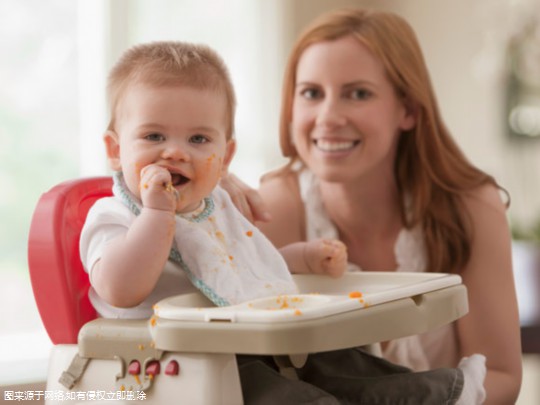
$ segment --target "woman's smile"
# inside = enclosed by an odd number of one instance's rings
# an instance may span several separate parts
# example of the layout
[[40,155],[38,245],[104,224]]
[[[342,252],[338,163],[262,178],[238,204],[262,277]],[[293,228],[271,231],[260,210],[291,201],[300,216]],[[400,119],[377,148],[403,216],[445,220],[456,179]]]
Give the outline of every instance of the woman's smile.
[[348,152],[353,150],[356,146],[360,144],[360,140],[340,140],[320,138],[321,139],[314,139],[313,142],[317,149],[323,152],[330,153]]

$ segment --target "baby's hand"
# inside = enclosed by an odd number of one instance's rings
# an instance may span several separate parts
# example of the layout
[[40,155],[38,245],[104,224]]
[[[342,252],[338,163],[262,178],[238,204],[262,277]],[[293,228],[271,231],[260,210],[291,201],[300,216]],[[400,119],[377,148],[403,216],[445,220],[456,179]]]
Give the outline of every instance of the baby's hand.
[[312,273],[328,275],[335,278],[339,277],[346,271],[348,261],[346,245],[339,240],[321,239],[319,240],[311,241],[307,242],[304,250],[305,260]]
[[141,178],[139,186],[140,190],[141,200],[144,207],[166,211],[170,211],[174,212],[176,209],[176,202],[178,198],[178,192],[172,185],[170,172],[166,169],[158,165],[152,164],[143,168],[141,172]]

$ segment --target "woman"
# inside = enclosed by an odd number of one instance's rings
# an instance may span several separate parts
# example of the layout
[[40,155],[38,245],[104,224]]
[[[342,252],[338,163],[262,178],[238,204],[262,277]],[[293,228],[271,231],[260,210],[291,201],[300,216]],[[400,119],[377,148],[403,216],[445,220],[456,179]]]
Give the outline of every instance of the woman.
[[[469,313],[455,323],[420,336],[388,342],[383,345],[385,358],[417,370],[454,366],[475,360],[474,371],[464,379],[476,403],[514,404],[521,384],[521,356],[518,315],[511,262],[510,237],[501,189],[494,179],[471,164],[465,157],[442,122],[423,56],[413,31],[403,19],[391,13],[360,10],[344,10],[330,13],[313,22],[295,43],[285,72],[280,129],[281,152],[291,160],[286,167],[264,177],[260,193],[272,217],[272,221],[260,223],[260,228],[279,247],[305,240],[337,237],[347,246],[351,267],[364,270],[453,272],[460,275],[469,292]],[[252,201],[260,212],[264,209]]]

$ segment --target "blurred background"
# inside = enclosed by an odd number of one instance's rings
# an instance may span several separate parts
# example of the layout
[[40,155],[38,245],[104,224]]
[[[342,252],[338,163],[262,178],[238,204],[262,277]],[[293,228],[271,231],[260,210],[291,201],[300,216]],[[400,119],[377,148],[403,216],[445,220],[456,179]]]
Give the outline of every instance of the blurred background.
[[391,10],[406,17],[418,34],[446,123],[470,160],[493,176],[508,190],[513,200],[508,213],[514,237],[514,270],[518,289],[523,338],[525,376],[519,404],[540,404],[540,129],[540,0],[406,0],[0,0],[0,367],[0,388],[39,387],[45,378],[50,343],[35,308],[27,270],[26,247],[30,219],[39,196],[58,182],[77,177],[108,174],[101,136],[108,122],[104,89],[108,70],[125,49],[139,42],[168,39],[207,43],[221,54],[230,68],[238,99],[237,127],[238,151],[231,170],[255,188],[261,174],[284,163],[280,155],[277,132],[282,71],[294,38],[310,20],[326,10],[354,6]]

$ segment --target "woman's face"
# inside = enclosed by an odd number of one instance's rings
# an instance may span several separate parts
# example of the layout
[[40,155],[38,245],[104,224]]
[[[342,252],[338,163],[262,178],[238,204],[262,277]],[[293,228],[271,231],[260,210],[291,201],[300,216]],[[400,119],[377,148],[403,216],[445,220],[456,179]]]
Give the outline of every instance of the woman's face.
[[398,138],[402,131],[410,129],[415,125],[414,116],[408,112],[386,75],[382,64],[369,49],[351,35],[336,40],[320,42],[311,45],[302,53],[297,66],[292,116],[292,135],[294,144],[301,159],[321,179],[334,182],[354,181],[365,176],[392,175]]

